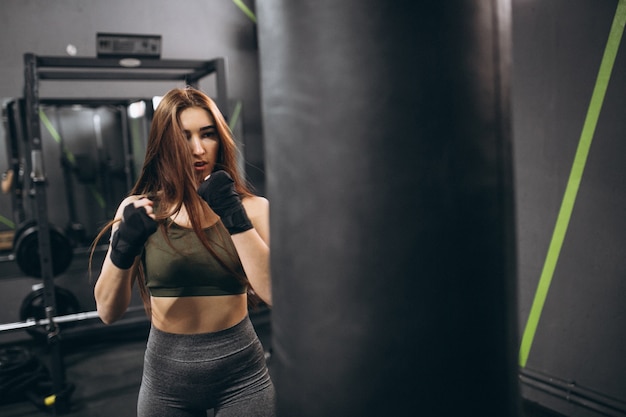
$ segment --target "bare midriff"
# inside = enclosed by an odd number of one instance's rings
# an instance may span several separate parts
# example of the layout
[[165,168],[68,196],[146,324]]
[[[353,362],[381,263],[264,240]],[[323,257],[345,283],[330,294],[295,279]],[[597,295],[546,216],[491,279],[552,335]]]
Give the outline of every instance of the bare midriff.
[[152,323],[156,328],[165,332],[179,334],[194,334],[214,332],[229,328],[239,323],[248,314],[246,293],[237,295],[178,297],[151,297]]

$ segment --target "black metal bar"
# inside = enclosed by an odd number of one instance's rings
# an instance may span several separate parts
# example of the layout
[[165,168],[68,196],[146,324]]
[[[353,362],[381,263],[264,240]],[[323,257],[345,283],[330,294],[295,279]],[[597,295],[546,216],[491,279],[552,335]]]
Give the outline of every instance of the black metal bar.
[[98,107],[110,105],[113,106],[120,105],[124,105],[126,106],[134,102],[147,99],[145,97],[115,98],[88,98],[78,97],[76,98],[40,98],[40,104],[45,105],[53,105],[70,106],[79,105],[89,107]]
[[[41,269],[41,277],[43,284],[44,304],[48,318],[56,316],[56,305],[53,276],[51,247],[50,242],[50,232],[47,214],[46,181],[43,159],[41,132],[39,120],[39,101],[38,94],[37,61],[34,54],[24,54],[25,76],[24,94],[26,103],[27,135],[32,163],[30,177],[33,185],[35,209],[35,216],[38,228],[38,245]],[[48,343],[51,357],[50,362],[53,393],[61,393],[65,388],[65,371],[58,338],[58,331],[52,319],[48,327]],[[54,406],[56,410],[63,411],[67,408],[67,398],[57,400]]]
[[187,74],[185,79],[188,84],[197,87],[199,80],[207,75],[219,70],[217,68],[219,64],[220,59],[216,59],[211,61],[207,61],[207,64],[202,68],[191,73]]
[[519,370],[520,383],[532,389],[543,392],[567,403],[591,410],[605,416],[616,417],[622,417],[626,416],[626,403],[580,386],[573,382],[546,375],[539,372],[525,368]]
[[19,117],[19,100],[14,100],[6,103],[3,109],[3,122],[5,130],[7,153],[9,160],[9,167],[13,172],[13,177],[10,192],[13,210],[13,218],[16,228],[24,221],[23,196],[23,165],[20,159],[19,138],[18,130],[20,126]]
[[[128,67],[121,64],[120,59],[114,58],[66,57],[43,56],[36,56],[38,68],[50,67],[93,68],[113,68],[128,69],[132,70],[138,67]],[[214,60],[203,61],[205,60],[186,60],[140,59],[139,58],[139,68],[158,69],[203,69]]]
[[149,81],[169,81],[186,80],[188,74],[184,73],[159,73],[143,72],[137,71],[132,73],[119,71],[103,72],[86,72],[64,71],[47,71],[43,70],[39,72],[40,80],[76,81],[85,80],[97,80],[122,81],[126,80]]
[[[0,324],[0,333],[7,332],[24,330],[36,327],[47,326],[51,323],[47,317],[42,319],[29,319],[22,321],[10,323]],[[55,324],[70,323],[96,319],[100,319],[96,310],[91,311],[75,313],[54,317]],[[132,306],[127,309],[126,315],[137,312],[144,311],[144,306]]]
[[[171,60],[151,59],[135,60],[136,66],[127,66],[122,64],[123,60],[106,58],[46,57],[37,57],[39,78],[43,80],[92,80],[96,79],[103,80],[183,80],[194,83],[203,77],[214,72],[221,58],[206,61],[196,60]],[[108,71],[95,71],[98,69],[108,69]]]
[[217,94],[216,103],[218,107],[221,111],[226,120],[229,120],[230,118],[228,103],[227,83],[226,70],[226,62],[224,58],[215,58],[216,82],[216,90]]
[[132,150],[130,144],[130,129],[128,119],[127,107],[123,106],[119,106],[121,118],[123,140],[124,160],[124,169],[127,191],[131,190],[135,181],[135,177]]

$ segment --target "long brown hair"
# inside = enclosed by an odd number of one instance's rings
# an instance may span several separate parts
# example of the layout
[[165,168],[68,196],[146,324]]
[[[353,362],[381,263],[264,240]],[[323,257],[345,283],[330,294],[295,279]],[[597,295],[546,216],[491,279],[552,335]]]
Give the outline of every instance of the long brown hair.
[[[239,152],[229,127],[223,115],[213,100],[200,90],[190,87],[172,89],[164,95],[154,112],[148,137],[146,153],[141,171],[129,195],[147,196],[158,200],[160,204],[155,204],[156,219],[162,232],[170,224],[164,220],[179,212],[183,204],[194,231],[204,246],[225,266],[211,247],[208,239],[203,231],[200,219],[207,217],[209,207],[197,193],[198,181],[192,169],[193,159],[189,144],[180,120],[181,111],[192,107],[205,109],[214,119],[220,143],[217,160],[213,169],[226,171],[233,178],[236,190],[242,197],[251,196],[252,192],[239,168],[238,161]],[[144,304],[149,312],[149,296],[145,283],[145,275],[139,257],[133,265],[133,275],[137,281]],[[247,278],[236,275],[239,280],[248,286],[248,301],[251,306],[257,305],[260,299],[250,288]],[[96,244],[117,220],[113,220],[105,225],[94,241],[92,255]]]

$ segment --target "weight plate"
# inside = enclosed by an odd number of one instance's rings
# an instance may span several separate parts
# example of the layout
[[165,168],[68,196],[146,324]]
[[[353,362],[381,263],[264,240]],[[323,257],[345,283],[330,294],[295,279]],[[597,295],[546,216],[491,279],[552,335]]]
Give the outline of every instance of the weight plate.
[[[31,319],[40,320],[46,318],[46,307],[44,297],[44,288],[38,288],[27,295],[22,302],[20,310],[20,319],[24,321]],[[61,316],[80,312],[80,303],[74,294],[70,291],[56,285],[54,289],[55,293],[56,316]],[[27,331],[30,335],[36,338],[43,337],[47,337],[47,332],[46,327],[29,327]],[[61,323],[57,325],[62,329],[69,327],[74,323]]]
[[[41,278],[41,257],[39,249],[38,236],[38,228],[35,221],[28,221],[16,232],[14,250],[16,263],[25,274],[32,277]],[[52,224],[49,225],[50,239],[50,251],[53,276],[61,275],[70,266],[73,256],[73,248],[71,242],[63,232]]]

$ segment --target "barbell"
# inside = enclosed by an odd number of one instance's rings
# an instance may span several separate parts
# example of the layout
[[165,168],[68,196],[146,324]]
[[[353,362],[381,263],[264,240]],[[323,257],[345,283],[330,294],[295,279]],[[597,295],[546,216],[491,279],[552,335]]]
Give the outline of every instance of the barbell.
[[[25,330],[36,339],[47,334],[47,327],[52,323],[61,330],[76,323],[88,320],[99,319],[99,315],[97,311],[90,311],[80,312],[79,303],[75,295],[68,290],[61,287],[55,286],[56,307],[57,315],[51,318],[47,317],[46,309],[43,300],[43,287],[39,286],[34,288],[24,299],[20,311],[20,317],[22,320],[17,322],[0,324],[0,333]],[[126,314],[130,314],[145,311],[143,305],[128,307]]]

